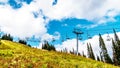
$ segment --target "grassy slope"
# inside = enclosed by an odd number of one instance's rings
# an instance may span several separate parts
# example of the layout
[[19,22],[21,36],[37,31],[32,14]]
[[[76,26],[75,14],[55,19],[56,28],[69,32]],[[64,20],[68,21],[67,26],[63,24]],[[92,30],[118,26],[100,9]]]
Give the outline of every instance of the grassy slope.
[[83,57],[73,55],[69,54],[62,53],[58,52],[49,52],[45,50],[42,50],[28,47],[28,46],[17,43],[4,40],[1,40],[2,44],[0,46],[0,68],[9,68],[7,67],[14,68],[119,68],[114,66],[113,66],[109,64],[107,64],[100,62],[89,59],[87,59]]

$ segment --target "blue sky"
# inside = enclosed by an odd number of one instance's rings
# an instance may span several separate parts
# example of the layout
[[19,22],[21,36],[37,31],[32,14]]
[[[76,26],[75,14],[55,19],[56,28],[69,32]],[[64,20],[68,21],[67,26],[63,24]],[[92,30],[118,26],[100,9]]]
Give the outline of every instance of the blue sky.
[[[64,18],[60,20],[53,19],[49,21],[49,24],[47,26],[47,33],[51,34],[52,36],[54,33],[55,32],[59,32],[61,34],[60,41],[63,36],[65,40],[66,35],[71,38],[75,38],[75,36],[72,32],[74,28],[78,27],[79,28],[84,32],[83,37],[84,40],[88,38],[84,36],[86,35],[87,37],[87,32],[92,36],[97,35],[99,33],[104,34],[108,32],[109,33],[110,33],[113,31],[110,29],[114,28],[119,28],[119,24],[120,16],[118,15],[114,16],[114,17],[116,21],[106,21],[104,25],[104,23],[99,25],[97,25],[94,27],[90,27],[93,25],[95,25],[95,23],[97,21],[93,21],[85,19],[73,17]],[[12,9],[16,10],[21,8],[23,7],[23,3],[25,3],[29,5],[30,3],[34,1],[35,0],[8,0],[7,3],[9,5],[13,8]],[[39,15],[40,12],[42,14],[44,19],[48,16],[43,15],[43,12],[41,8],[40,11],[36,12],[33,12],[34,17],[37,18]],[[58,0],[52,0],[51,5],[53,6],[57,5]],[[1,1],[1,3],[0,1],[1,5],[5,5],[5,3]],[[108,16],[104,16],[106,19],[110,17]],[[120,31],[118,29],[116,30]],[[103,30],[106,29],[108,30]]]
[[[86,0],[45,0],[0,0],[0,16],[1,14],[0,20],[0,24],[1,30],[2,32],[11,34],[15,39],[18,38],[24,39],[29,37],[29,41],[30,40],[34,41],[32,42],[28,41],[28,44],[30,44],[33,46],[42,47],[40,46],[44,40],[48,40],[49,42],[53,44],[52,42],[53,38],[56,40],[54,43],[57,48],[59,49],[59,47],[63,46],[63,49],[66,44],[70,44],[70,40],[71,41],[74,43],[77,43],[74,41],[76,37],[74,33],[73,32],[74,28],[78,28],[85,33],[82,36],[83,39],[81,40],[82,42],[81,43],[88,41],[87,34],[88,34],[93,37],[93,42],[96,38],[96,35],[101,34],[104,36],[106,36],[108,32],[112,37],[113,30],[112,32],[113,27],[119,34],[120,28],[120,10],[119,5],[120,7],[120,2],[119,0],[113,1],[115,0],[98,0],[100,1],[90,0],[88,1]],[[34,42],[36,39],[39,40],[41,41],[39,42]],[[66,39],[66,36],[70,38],[71,39]],[[75,44],[73,44],[73,46],[74,48]],[[92,44],[96,44],[98,43],[94,43]],[[64,42],[61,41],[64,40]],[[69,45],[68,48],[70,47]]]

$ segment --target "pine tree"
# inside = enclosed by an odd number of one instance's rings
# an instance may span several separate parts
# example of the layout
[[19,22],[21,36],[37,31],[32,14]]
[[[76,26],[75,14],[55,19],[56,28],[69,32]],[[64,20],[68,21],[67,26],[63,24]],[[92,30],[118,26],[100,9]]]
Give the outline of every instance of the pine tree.
[[91,58],[95,60],[95,58],[92,47],[90,43],[89,42],[90,50],[91,54],[90,52],[91,55]]
[[88,42],[87,44],[87,50],[88,58],[90,58],[90,50]]
[[82,56],[85,57],[86,57],[86,54],[85,56],[84,51],[82,51]]
[[13,41],[13,37],[9,34],[4,34],[6,35],[3,35],[1,39],[4,40],[6,40]]
[[90,58],[94,60],[95,60],[95,58],[92,48],[90,43],[88,44],[87,42],[88,54],[88,58]]
[[[115,48],[113,49],[113,52],[116,52],[113,54],[113,59],[116,65],[117,64],[120,65],[120,41],[118,36],[114,28],[113,31],[114,33],[115,42],[113,41],[114,43],[113,43],[113,48]],[[116,57],[116,59],[114,57]],[[118,60],[116,61],[116,60]],[[118,61],[118,62],[117,62]]]
[[113,63],[109,55],[108,54],[105,44],[101,36],[101,34],[99,34],[99,45],[101,49],[103,58],[104,60],[104,62],[109,63],[113,64],[111,63]]
[[100,59],[98,55],[97,56],[97,61],[100,61]]
[[55,47],[52,45],[50,45],[46,40],[42,46],[42,49],[45,49],[51,51],[51,50],[56,51]]
[[118,36],[115,30],[116,29],[113,29],[115,41],[118,42],[120,41]]
[[102,54],[102,52],[100,52],[100,58],[101,60],[99,61],[104,62]]
[[117,52],[117,46],[116,46],[114,41],[113,40],[112,38],[112,44],[113,48],[112,46],[113,54],[113,63],[116,65],[118,65],[119,62]]

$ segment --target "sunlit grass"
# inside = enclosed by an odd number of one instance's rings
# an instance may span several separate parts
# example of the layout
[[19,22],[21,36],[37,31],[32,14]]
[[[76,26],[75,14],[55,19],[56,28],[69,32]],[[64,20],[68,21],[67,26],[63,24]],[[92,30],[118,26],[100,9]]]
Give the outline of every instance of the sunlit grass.
[[2,39],[2,44],[0,46],[0,68],[9,68],[7,67],[14,68],[120,68],[109,64],[104,63],[89,59],[79,56],[77,56],[70,54],[63,53],[51,51],[42,50],[34,48],[31,48],[25,45],[14,42],[3,40]]

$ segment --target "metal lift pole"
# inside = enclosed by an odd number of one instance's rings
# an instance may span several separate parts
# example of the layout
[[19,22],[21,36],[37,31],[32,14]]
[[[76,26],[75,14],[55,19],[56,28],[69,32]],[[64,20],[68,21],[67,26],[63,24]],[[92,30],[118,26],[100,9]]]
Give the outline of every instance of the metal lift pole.
[[76,34],[76,42],[77,40],[76,47],[76,51],[77,53],[76,54],[78,55],[78,49],[79,43],[78,45],[79,35],[83,34],[83,32],[82,31],[78,29],[74,29],[73,33]]

